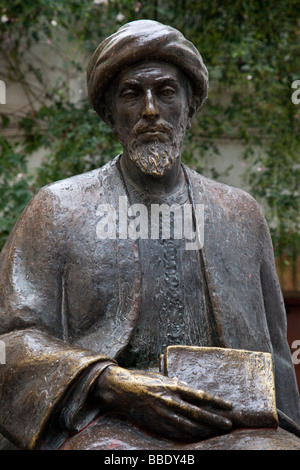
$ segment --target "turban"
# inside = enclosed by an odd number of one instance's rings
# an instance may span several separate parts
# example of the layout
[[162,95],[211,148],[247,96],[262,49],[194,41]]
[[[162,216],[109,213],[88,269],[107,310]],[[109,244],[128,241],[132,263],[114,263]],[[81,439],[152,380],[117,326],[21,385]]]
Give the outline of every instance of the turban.
[[184,37],[182,33],[172,27],[150,20],[137,20],[124,25],[115,33],[105,39],[94,52],[89,63],[87,73],[87,83],[89,99],[94,109],[101,117],[101,103],[105,91],[122,70],[143,60],[154,60],[166,62],[179,68],[189,79],[193,92],[193,105],[197,110],[207,98],[208,88],[208,73],[200,54],[193,44]]

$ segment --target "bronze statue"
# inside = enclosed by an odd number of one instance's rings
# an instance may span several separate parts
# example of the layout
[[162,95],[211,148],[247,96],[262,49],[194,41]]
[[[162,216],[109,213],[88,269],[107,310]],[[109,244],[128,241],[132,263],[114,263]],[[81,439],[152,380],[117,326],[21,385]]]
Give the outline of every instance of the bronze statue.
[[[214,438],[232,435],[231,401],[192,387],[177,379],[158,373],[159,358],[168,346],[179,345],[235,349],[270,353],[274,363],[276,399],[280,426],[295,433],[286,432],[288,445],[300,448],[300,439],[296,436],[300,422],[299,396],[286,335],[286,320],[282,297],[275,270],[273,250],[267,225],[258,204],[246,192],[207,179],[182,164],[180,152],[186,130],[207,96],[208,74],[199,52],[175,29],[150,20],[130,22],[101,43],[91,58],[87,75],[89,96],[93,108],[118,136],[124,153],[100,169],[60,181],[42,188],[28,205],[12,232],[1,254],[0,309],[0,339],[6,344],[6,364],[0,366],[1,388],[0,432],[18,448],[33,449],[54,449],[78,448],[106,448],[107,436],[118,439],[118,428],[123,434],[123,443],[119,448],[157,448],[161,445],[197,448]],[[141,226],[124,233],[124,213],[112,212],[117,217],[107,218],[108,209],[120,209],[120,203],[134,212],[126,212],[126,223],[132,223],[134,213],[160,204],[190,207],[194,233],[198,233],[197,207],[204,207],[204,242],[195,249],[186,249],[185,240],[174,235],[166,237],[137,236],[146,228]],[[98,418],[98,434],[76,434]],[[137,447],[128,447],[133,432],[136,436]]]

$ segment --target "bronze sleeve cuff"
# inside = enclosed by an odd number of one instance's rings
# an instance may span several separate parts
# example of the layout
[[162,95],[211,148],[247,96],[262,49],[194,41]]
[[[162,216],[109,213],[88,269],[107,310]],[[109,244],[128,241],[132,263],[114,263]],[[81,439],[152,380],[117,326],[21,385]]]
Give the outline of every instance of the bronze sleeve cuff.
[[81,375],[67,395],[63,403],[59,417],[59,423],[61,428],[67,430],[73,434],[78,432],[86,426],[99,414],[100,410],[99,404],[89,396],[93,386],[96,380],[99,376],[108,366],[117,365],[115,361],[111,360],[105,360],[91,366]]

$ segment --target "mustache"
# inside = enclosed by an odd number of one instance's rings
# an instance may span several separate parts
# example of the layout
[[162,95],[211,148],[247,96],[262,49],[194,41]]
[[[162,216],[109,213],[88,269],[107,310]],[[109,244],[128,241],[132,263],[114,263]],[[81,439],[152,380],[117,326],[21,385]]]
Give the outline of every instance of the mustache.
[[160,132],[168,134],[166,135],[171,135],[173,131],[173,127],[171,124],[163,122],[164,121],[158,121],[154,123],[143,122],[141,121],[136,124],[133,129],[133,135],[136,136],[142,133],[149,132]]

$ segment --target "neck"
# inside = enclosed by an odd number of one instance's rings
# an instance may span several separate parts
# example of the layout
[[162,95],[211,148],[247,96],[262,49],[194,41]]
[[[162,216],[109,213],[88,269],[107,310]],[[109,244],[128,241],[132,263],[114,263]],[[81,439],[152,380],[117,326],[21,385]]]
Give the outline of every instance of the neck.
[[139,169],[131,160],[125,150],[121,157],[120,162],[121,169],[125,179],[127,181],[139,190],[150,194],[154,193],[158,195],[166,194],[174,192],[183,184],[184,176],[181,164],[181,157],[177,158],[170,169],[166,171],[163,175],[159,177],[146,174]]

